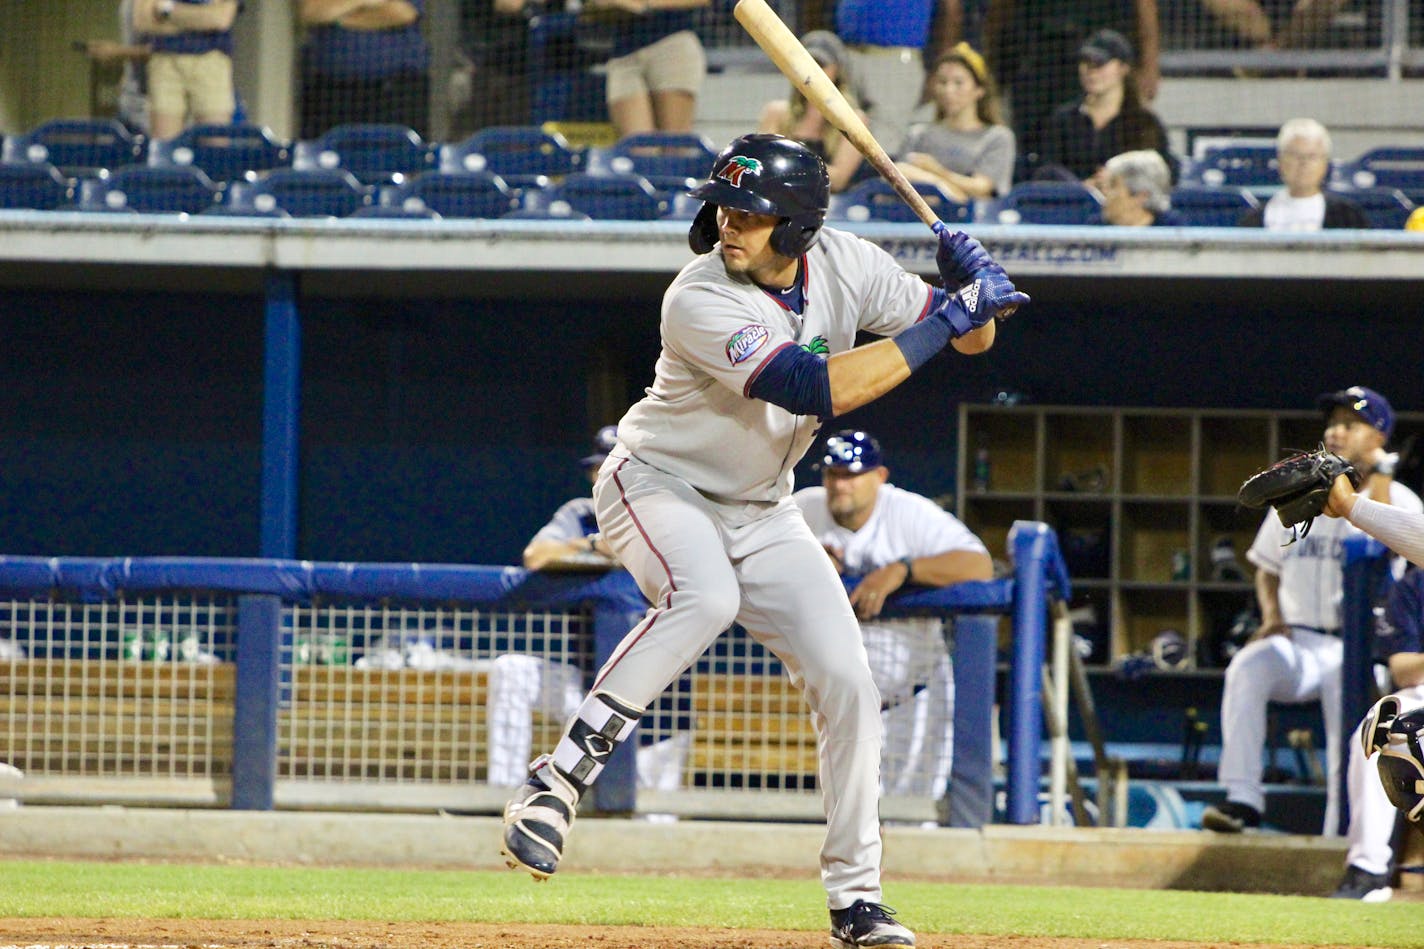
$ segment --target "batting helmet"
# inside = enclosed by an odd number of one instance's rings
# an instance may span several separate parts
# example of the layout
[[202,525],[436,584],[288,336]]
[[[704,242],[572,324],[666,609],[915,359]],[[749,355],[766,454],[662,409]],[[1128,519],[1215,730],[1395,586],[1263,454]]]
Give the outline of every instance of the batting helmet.
[[858,430],[844,430],[831,435],[826,439],[824,455],[817,467],[843,469],[855,474],[881,467],[883,463],[883,455],[878,441],[866,432]]
[[805,146],[781,135],[758,133],[735,138],[715,159],[709,179],[688,193],[706,202],[693,220],[688,242],[695,253],[708,253],[717,243],[716,207],[721,206],[758,214],[774,215],[783,219],[775,226],[770,239],[772,250],[785,257],[798,257],[815,244],[829,203],[829,178],[823,159]]
[[1399,715],[1401,704],[1396,696],[1386,696],[1371,710],[1363,726],[1361,736],[1367,753],[1380,752],[1376,767],[1389,800],[1412,821],[1424,823],[1424,747],[1420,744],[1424,733],[1424,707]]

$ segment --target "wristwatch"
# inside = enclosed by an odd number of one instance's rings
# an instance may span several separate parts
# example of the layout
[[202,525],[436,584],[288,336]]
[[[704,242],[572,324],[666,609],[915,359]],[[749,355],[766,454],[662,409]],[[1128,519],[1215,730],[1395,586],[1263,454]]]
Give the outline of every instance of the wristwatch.
[[162,22],[166,22],[170,19],[175,7],[175,0],[158,0],[155,4],[155,18]]
[[1388,477],[1393,477],[1395,473],[1399,459],[1399,453],[1384,453],[1372,468],[1372,472]]

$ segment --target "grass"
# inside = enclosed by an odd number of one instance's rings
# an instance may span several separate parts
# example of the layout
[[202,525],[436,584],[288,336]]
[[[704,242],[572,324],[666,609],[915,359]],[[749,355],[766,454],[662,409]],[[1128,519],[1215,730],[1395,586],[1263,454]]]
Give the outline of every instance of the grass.
[[[567,874],[540,886],[514,873],[111,863],[0,860],[0,917],[42,916],[261,919],[365,919],[389,921],[468,921],[753,928],[812,930],[824,927],[823,893],[815,881],[690,879]],[[1424,949],[1424,903],[1357,904],[1313,898],[1191,892],[954,884],[892,883],[886,898],[912,928],[925,933],[1007,934],[1109,939],[1147,939]]]

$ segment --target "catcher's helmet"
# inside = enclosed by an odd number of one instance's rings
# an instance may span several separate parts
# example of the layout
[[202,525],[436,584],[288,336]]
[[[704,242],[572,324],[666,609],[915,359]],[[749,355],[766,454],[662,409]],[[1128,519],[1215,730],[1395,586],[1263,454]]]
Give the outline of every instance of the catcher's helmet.
[[858,430],[845,430],[829,435],[826,440],[824,454],[817,468],[821,469],[832,468],[845,470],[855,474],[881,467],[883,463],[883,455],[878,441],[866,432]]
[[610,424],[600,428],[594,439],[594,452],[580,460],[580,465],[586,469],[600,467],[617,443],[617,426]]
[[1367,753],[1379,750],[1377,766],[1380,779],[1391,802],[1412,821],[1424,823],[1424,747],[1420,744],[1424,735],[1424,707],[1399,715],[1400,702],[1396,696],[1386,696],[1372,709],[1363,725],[1361,737]]
[[773,251],[785,257],[798,257],[815,244],[829,203],[829,178],[823,159],[805,146],[781,135],[760,133],[743,136],[732,141],[715,159],[709,179],[688,193],[705,202],[689,230],[689,245],[698,255],[710,251],[717,242],[716,207],[723,206],[753,213],[782,217],[769,239]]

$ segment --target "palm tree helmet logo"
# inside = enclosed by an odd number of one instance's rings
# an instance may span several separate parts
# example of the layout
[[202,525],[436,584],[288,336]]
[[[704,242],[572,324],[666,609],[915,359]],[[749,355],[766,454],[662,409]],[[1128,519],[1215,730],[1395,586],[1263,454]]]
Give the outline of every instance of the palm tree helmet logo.
[[759,176],[763,167],[761,160],[740,155],[736,155],[731,158],[718,173],[717,177],[724,179],[734,187],[740,187],[743,176],[749,174]]

